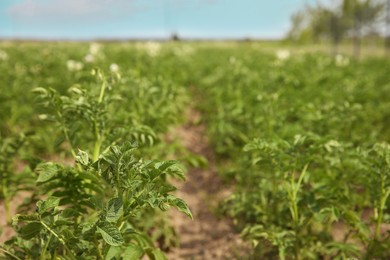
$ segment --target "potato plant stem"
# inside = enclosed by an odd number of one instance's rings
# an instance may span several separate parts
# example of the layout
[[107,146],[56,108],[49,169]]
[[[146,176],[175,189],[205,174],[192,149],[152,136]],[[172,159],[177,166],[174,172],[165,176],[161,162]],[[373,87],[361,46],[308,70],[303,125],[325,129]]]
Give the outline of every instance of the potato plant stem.
[[95,235],[94,238],[94,243],[96,248],[97,258],[97,259],[101,260],[105,259],[104,258],[100,249],[100,246],[98,241]]
[[298,204],[297,195],[300,189],[301,184],[306,173],[307,172],[308,164],[306,164],[303,169],[300,175],[297,183],[295,183],[295,172],[294,170],[291,174],[291,181],[290,185],[291,187],[289,192],[288,192],[290,199],[290,209],[292,216],[295,233],[295,259],[300,259],[300,255],[299,236],[299,215]]
[[106,82],[104,78],[103,81],[101,88],[99,97],[98,102],[99,103],[101,103],[103,100],[106,87]]
[[40,221],[40,222],[51,234],[55,236],[64,247],[67,252],[68,250],[69,256],[69,258],[73,260],[76,260],[75,256],[73,256],[72,252],[67,246],[65,241],[53,230],[43,221]]
[[383,219],[383,213],[386,203],[388,196],[389,198],[390,193],[390,189],[385,190],[385,181],[384,176],[382,176],[381,181],[381,187],[379,204],[379,208],[377,208],[378,214],[376,221],[375,234],[375,240],[379,240],[380,236],[380,229]]
[[11,222],[11,214],[10,209],[9,198],[7,184],[7,179],[4,175],[2,181],[2,193],[4,200],[4,207],[6,219],[6,222],[9,223]]
[[61,124],[61,126],[63,130],[64,136],[67,142],[69,143],[72,156],[73,156],[75,159],[77,155],[73,147],[73,145],[70,139],[66,125],[64,121],[61,113],[59,112],[57,112],[57,116],[59,117],[59,120]]
[[[98,125],[97,122],[94,122],[95,140],[93,154],[93,161],[96,161],[98,158],[100,154],[101,144],[102,146],[103,137],[102,133],[99,133]],[[100,93],[98,101],[99,104],[103,102],[103,100],[105,92],[106,86],[106,82],[104,78],[101,86]]]
[[68,132],[65,126],[64,127],[64,131],[63,129],[65,137],[68,142],[70,146],[71,152],[73,157],[76,158],[76,156],[77,156],[72,144],[68,134]]
[[299,189],[299,185],[298,188],[295,184],[295,172],[294,170],[291,174],[291,181],[290,186],[291,184],[290,200],[291,206],[290,210],[292,215],[293,222],[293,226],[295,233],[295,238],[294,249],[295,259],[299,259],[300,257],[299,258],[300,252],[299,254],[298,234],[299,216],[297,204],[297,200],[296,195],[297,197],[297,190]]
[[50,233],[50,235],[42,251],[40,256],[40,260],[44,260],[46,259],[46,255],[47,249],[50,243],[52,237],[52,233]]
[[1,247],[0,246],[0,251],[4,252],[7,256],[8,255],[17,260],[22,260],[22,259],[12,253]]
[[99,158],[101,145],[101,137],[98,132],[97,127],[95,127],[95,140],[93,154],[93,161],[95,162]]
[[291,208],[292,217],[294,224],[294,226],[296,226],[298,221],[299,216],[298,211],[297,205],[296,196],[297,195],[295,191],[296,191],[295,182],[295,174],[293,171],[291,174],[291,189],[292,191],[290,196],[291,206],[292,210]]

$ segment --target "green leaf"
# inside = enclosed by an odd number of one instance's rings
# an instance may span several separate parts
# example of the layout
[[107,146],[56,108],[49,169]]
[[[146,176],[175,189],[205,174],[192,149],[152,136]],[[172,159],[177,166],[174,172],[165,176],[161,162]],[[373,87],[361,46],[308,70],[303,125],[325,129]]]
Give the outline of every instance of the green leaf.
[[140,233],[135,232],[131,232],[134,230],[130,229],[129,232],[131,235],[132,233],[132,239],[134,239],[141,247],[145,249],[146,248],[150,248],[154,246],[153,243],[148,235]]
[[113,246],[118,246],[124,243],[124,240],[120,232],[117,227],[112,224],[108,222],[103,222],[99,224],[98,224],[97,228],[106,243]]
[[244,152],[246,152],[257,149],[258,148],[256,144],[250,143],[246,145],[245,145],[243,149]]
[[163,172],[170,167],[174,165],[178,164],[178,161],[174,160],[170,160],[168,161],[167,161],[156,163],[155,167],[161,171]]
[[36,182],[38,183],[42,183],[46,182],[55,177],[59,169],[59,167],[58,165],[51,162],[47,162],[49,163],[43,163],[37,166],[37,167],[35,170],[35,172],[39,174],[38,178]]
[[159,249],[153,249],[152,254],[153,259],[156,260],[166,260],[168,259],[163,252]]
[[88,172],[80,172],[79,175],[79,177],[85,180],[86,180],[96,183],[100,183],[100,179],[93,174],[94,173]]
[[39,222],[31,222],[21,228],[20,229],[18,232],[20,236],[24,239],[31,239],[37,235],[38,235],[42,228],[42,224]]
[[131,244],[127,245],[127,246],[123,256],[123,259],[130,260],[136,260],[141,259],[144,253],[143,249],[139,246],[134,244]]
[[359,215],[355,212],[350,210],[348,210],[344,212],[344,216],[347,222],[353,226],[355,227],[358,232],[362,237],[364,240],[368,240],[370,236],[370,231],[369,229],[361,219]]
[[194,155],[190,154],[192,155],[188,156],[185,158],[184,159],[190,166],[199,168],[203,167],[203,168],[207,167],[208,163],[207,159],[203,156],[198,155]]
[[119,198],[113,198],[115,199],[111,199],[108,203],[106,219],[109,222],[115,222],[121,218],[123,214],[123,204],[121,199]]
[[64,209],[61,213],[61,217],[65,218],[69,218],[78,217],[80,214],[81,213],[76,210],[71,208],[68,208]]
[[37,87],[31,90],[31,91],[38,94],[47,95],[48,92],[47,89],[41,87]]
[[91,183],[85,183],[83,184],[85,188],[95,191],[98,194],[104,194],[104,191],[102,187],[97,184]]
[[[60,220],[55,221],[55,225],[58,226],[72,226],[74,225],[74,221],[72,220],[64,220],[60,219]],[[64,233],[67,230],[63,230]]]
[[358,247],[357,246],[357,245],[345,243],[335,242],[330,242],[325,246],[331,250],[331,252],[335,252],[335,253],[339,251],[344,252],[342,253],[350,255],[355,256],[359,256],[360,252]]
[[120,255],[122,251],[122,248],[117,246],[110,246],[109,250],[107,252],[107,254],[106,254],[104,259],[106,260],[119,259],[120,259]]
[[173,200],[174,201],[170,201],[171,205],[175,206],[178,210],[186,215],[192,219],[193,219],[193,217],[191,212],[187,204],[181,199],[175,197]]
[[110,147],[111,152],[118,158],[120,157],[122,153],[119,147],[115,145],[114,145]]
[[38,201],[37,204],[38,212],[41,214],[50,209],[54,208],[58,206],[61,199],[57,197],[51,196],[44,201]]
[[99,196],[96,196],[89,198],[88,201],[89,206],[95,209],[102,210],[104,207],[102,199],[103,198]]
[[35,222],[39,220],[39,215],[36,213],[28,215],[24,215],[16,214],[12,219],[12,226],[14,226],[18,225],[19,221],[31,222]]
[[80,164],[84,166],[88,166],[89,162],[89,157],[88,153],[79,149],[78,151],[78,155],[76,157],[76,161]]

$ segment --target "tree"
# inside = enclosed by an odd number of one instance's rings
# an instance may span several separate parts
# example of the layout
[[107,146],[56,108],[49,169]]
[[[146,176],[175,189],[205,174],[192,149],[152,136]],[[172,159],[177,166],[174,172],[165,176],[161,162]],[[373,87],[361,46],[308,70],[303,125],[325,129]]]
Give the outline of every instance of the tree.
[[[334,53],[337,53],[337,48],[343,38],[350,37],[353,39],[353,52],[356,57],[359,57],[360,53],[361,37],[369,35],[379,35],[378,30],[378,20],[384,15],[385,5],[384,1],[388,1],[388,9],[390,6],[390,0],[340,0],[338,5],[328,6],[323,5],[318,2],[315,6],[307,6],[302,10],[295,13],[291,18],[292,25],[288,35],[288,39],[293,40],[301,39],[306,35],[310,35],[314,41],[324,40],[331,41],[334,47]],[[387,43],[390,50],[390,8],[388,12],[388,38]]]
[[305,9],[297,12],[292,15],[291,20],[292,25],[288,35],[288,39],[293,40],[301,40],[306,38],[310,38],[316,42],[324,40],[332,42],[334,48],[332,52],[337,53],[338,46],[344,35],[346,27],[344,26],[342,12],[337,8],[328,7],[318,4],[315,6],[306,6]]
[[353,52],[356,58],[360,56],[361,39],[363,35],[368,33],[373,30],[375,30],[374,26],[384,9],[384,4],[382,1],[366,0],[343,0],[342,9],[344,20],[347,27],[353,36]]
[[390,0],[387,0],[386,13],[386,25],[385,40],[385,44],[386,52],[389,53],[390,53]]
[[294,41],[301,41],[302,39],[302,32],[305,28],[307,25],[307,21],[304,11],[298,11],[292,15],[291,18],[291,28],[288,33],[287,38]]
[[337,53],[338,46],[342,39],[345,31],[345,27],[343,18],[341,13],[337,9],[335,10],[325,7],[318,6],[314,11],[312,21],[313,32],[315,37],[324,38],[331,40],[333,44],[334,48],[334,54],[338,54]]

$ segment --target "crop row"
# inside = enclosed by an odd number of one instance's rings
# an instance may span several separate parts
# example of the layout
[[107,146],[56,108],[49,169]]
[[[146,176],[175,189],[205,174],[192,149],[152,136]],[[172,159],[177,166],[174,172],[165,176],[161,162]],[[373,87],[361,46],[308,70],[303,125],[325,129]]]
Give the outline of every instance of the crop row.
[[[120,46],[113,47],[96,44],[26,44],[18,46],[5,46],[0,66],[2,77],[0,97],[1,101],[0,149],[0,199],[4,205],[7,222],[18,234],[10,238],[0,247],[0,254],[7,259],[105,259],[138,259],[145,255],[152,259],[166,259],[157,245],[165,249],[175,244],[176,238],[166,215],[161,213],[172,206],[190,217],[191,213],[185,202],[171,193],[176,189],[170,182],[170,178],[184,179],[185,167],[177,161],[156,159],[166,157],[162,144],[163,134],[173,125],[179,122],[188,100],[186,89],[163,74],[151,74],[147,71],[155,66],[150,48],[138,51],[134,48],[122,50]],[[12,209],[21,191],[27,194],[13,216]]]
[[[292,55],[287,51],[283,55],[259,54],[253,48],[239,51],[222,51],[204,67],[204,76],[199,80],[201,107],[204,113],[213,145],[220,158],[221,171],[237,185],[235,191],[222,205],[226,214],[232,217],[244,236],[253,242],[255,256],[260,258],[305,259],[363,257],[384,259],[389,257],[390,183],[390,98],[390,83],[388,74],[389,60],[374,59],[357,62],[342,56],[331,57],[319,54]],[[204,54],[212,57],[213,50],[203,50]]]
[[259,44],[223,45],[184,43],[164,45],[152,42],[131,44],[123,43],[92,44],[80,43],[17,43],[1,45],[0,70],[2,77],[0,96],[0,167],[1,181],[0,198],[8,212],[20,191],[27,191],[28,196],[18,209],[18,215],[7,217],[19,234],[0,247],[2,254],[12,259],[49,259],[52,255],[69,259],[137,259],[146,253],[150,258],[163,259],[163,254],[156,246],[165,249],[175,245],[176,238],[167,218],[161,211],[173,206],[191,216],[185,202],[173,196],[174,187],[169,183],[170,177],[183,178],[184,166],[175,161],[158,161],[154,158],[181,157],[197,162],[185,150],[166,143],[164,136],[172,126],[182,121],[186,107],[190,105],[200,110],[212,147],[217,155],[221,176],[236,185],[234,191],[221,206],[221,210],[232,219],[244,237],[253,243],[253,252],[247,252],[257,259],[305,259],[362,257],[385,259],[389,257],[390,246],[390,100],[389,61],[381,58],[363,60],[358,62],[343,56],[332,57],[322,54],[292,54],[288,51],[264,52]]

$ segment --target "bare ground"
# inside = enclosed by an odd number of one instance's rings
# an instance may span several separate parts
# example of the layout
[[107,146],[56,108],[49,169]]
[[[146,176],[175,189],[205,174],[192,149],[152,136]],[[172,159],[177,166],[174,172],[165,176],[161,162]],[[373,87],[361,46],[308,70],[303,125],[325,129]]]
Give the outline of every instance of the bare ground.
[[215,211],[219,203],[231,193],[230,189],[221,180],[218,176],[216,171],[215,158],[206,136],[204,125],[198,124],[200,117],[200,113],[190,108],[187,112],[188,123],[175,129],[170,133],[171,137],[181,140],[182,144],[193,153],[204,156],[208,161],[209,165],[207,169],[190,169],[185,182],[175,183],[178,188],[176,195],[187,202],[193,214],[194,219],[191,220],[183,214],[175,210],[170,212],[173,225],[180,239],[180,247],[174,249],[168,253],[168,259],[239,259],[248,252],[248,246],[241,239],[238,233],[234,231],[233,227],[231,222],[225,218],[221,219],[216,216]]
[[0,233],[1,231],[0,238],[0,244],[2,244],[14,234],[12,228],[8,227],[6,221],[6,216],[4,208],[3,202],[0,202]]
[[[0,200],[0,228],[1,232],[0,237],[0,244],[2,244],[9,239],[14,235],[15,235],[15,232],[11,226],[7,225],[6,215],[5,211],[4,202]],[[10,215],[11,217],[15,215],[17,211],[17,206],[21,204],[24,198],[25,197],[29,195],[28,192],[20,192],[20,193],[16,195],[13,199],[10,204]]]

